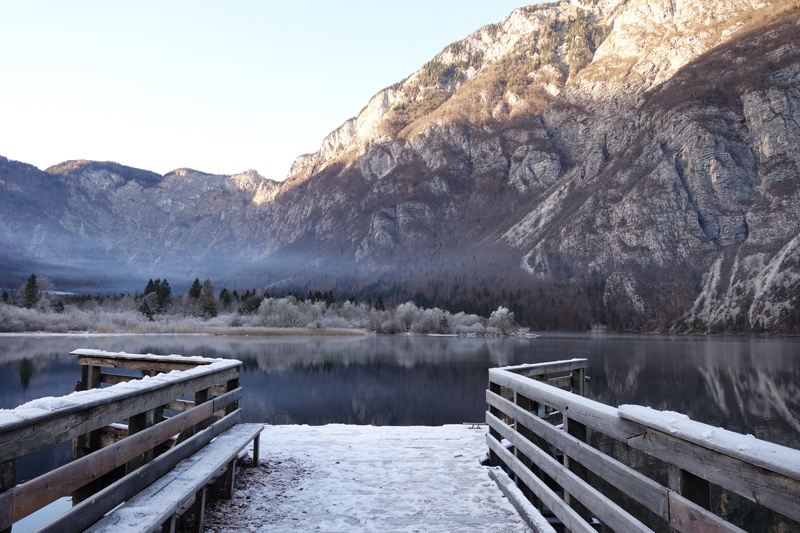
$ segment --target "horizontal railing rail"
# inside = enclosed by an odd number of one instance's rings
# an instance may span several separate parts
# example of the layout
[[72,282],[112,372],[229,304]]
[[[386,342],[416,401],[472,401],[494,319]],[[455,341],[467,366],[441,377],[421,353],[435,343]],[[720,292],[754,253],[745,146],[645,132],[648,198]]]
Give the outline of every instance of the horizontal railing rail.
[[[611,407],[580,396],[579,372],[570,366],[586,365],[585,360],[573,361],[490,369],[486,420],[490,428],[487,440],[492,460],[508,469],[522,486],[529,490],[535,503],[541,502],[572,531],[593,531],[590,519],[594,517],[616,532],[651,531],[646,525],[588,482],[588,471],[593,473],[669,524],[671,528],[686,533],[710,531],[735,533],[743,530],[710,511],[710,482],[794,520],[800,520],[800,451],[780,446],[693,421],[682,415],[636,406]],[[667,464],[668,487],[587,444],[586,429],[604,434]],[[561,426],[556,426],[544,417],[556,411],[564,418]],[[569,372],[569,379],[550,378],[550,373]]]
[[[74,504],[103,487],[102,479],[108,484],[130,473],[168,451],[177,447],[212,424],[223,430],[237,423],[242,416],[237,404],[243,395],[239,383],[241,361],[120,354],[84,350],[73,352],[83,365],[83,378],[77,388],[84,389],[63,397],[36,400],[0,414],[0,531],[6,531],[14,523],[62,497],[72,495]],[[73,446],[73,461],[33,479],[16,484],[16,460],[23,456],[69,440]],[[158,375],[138,377],[129,376],[113,385],[101,388],[102,367],[138,369]],[[187,396],[194,396],[194,401],[185,400]]]

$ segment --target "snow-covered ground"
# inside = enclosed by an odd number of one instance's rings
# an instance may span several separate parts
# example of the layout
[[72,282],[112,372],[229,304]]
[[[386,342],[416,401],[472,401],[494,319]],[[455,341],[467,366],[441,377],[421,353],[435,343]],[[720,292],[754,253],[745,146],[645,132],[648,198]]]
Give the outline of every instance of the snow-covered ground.
[[261,436],[260,466],[241,470],[233,500],[210,501],[206,511],[205,530],[219,533],[227,531],[258,532],[285,531],[324,532],[454,532],[469,531],[524,532],[530,531],[478,460],[486,451],[485,426],[475,429],[461,425],[434,427],[380,427],[345,425],[293,426],[267,426]]

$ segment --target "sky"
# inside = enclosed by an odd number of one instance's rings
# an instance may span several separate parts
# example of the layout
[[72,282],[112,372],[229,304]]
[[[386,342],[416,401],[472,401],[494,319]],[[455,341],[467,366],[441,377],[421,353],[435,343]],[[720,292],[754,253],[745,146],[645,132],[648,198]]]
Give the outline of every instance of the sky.
[[359,0],[322,1],[136,2],[51,2],[0,0],[0,155],[44,169],[70,159],[110,161],[163,174],[184,167],[222,175],[254,169],[267,178],[283,181],[295,156],[316,151],[325,136],[361,110],[376,92],[410,75],[450,43],[462,39],[481,26],[500,21],[515,8],[531,3],[523,0],[408,0],[402,3]]

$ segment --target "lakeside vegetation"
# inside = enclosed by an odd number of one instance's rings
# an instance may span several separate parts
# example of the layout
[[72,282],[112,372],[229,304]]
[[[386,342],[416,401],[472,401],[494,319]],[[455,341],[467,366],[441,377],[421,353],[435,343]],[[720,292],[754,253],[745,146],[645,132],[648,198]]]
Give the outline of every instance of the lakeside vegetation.
[[150,280],[142,293],[122,294],[115,296],[67,295],[52,293],[52,282],[32,274],[25,286],[11,295],[4,290],[0,304],[0,332],[24,332],[167,333],[256,334],[326,333],[331,334],[355,334],[367,332],[390,334],[438,334],[488,336],[504,336],[524,334],[528,331],[516,325],[513,312],[501,305],[487,317],[461,312],[454,314],[438,308],[422,308],[409,301],[394,307],[386,307],[381,296],[374,301],[358,302],[353,295],[348,299],[337,299],[332,291],[309,291],[307,297],[290,293],[277,298],[265,290],[249,289],[243,294],[223,288],[217,295],[209,278],[202,283],[197,278],[186,295],[173,295],[168,280]]

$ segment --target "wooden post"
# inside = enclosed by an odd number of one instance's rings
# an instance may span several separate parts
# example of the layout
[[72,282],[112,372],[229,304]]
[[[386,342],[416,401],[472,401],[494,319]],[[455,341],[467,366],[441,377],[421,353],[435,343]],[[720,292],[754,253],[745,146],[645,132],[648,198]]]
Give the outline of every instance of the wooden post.
[[[543,505],[541,501],[522,480],[520,477],[515,474],[516,482],[518,487],[530,502],[540,510]],[[539,437],[528,428],[522,425],[517,419],[515,422],[515,428],[520,435],[529,440],[536,442],[535,439]],[[527,411],[531,411],[533,402],[528,398],[516,392],[514,394],[514,401],[519,407]],[[515,455],[527,468],[532,470],[536,468],[533,464],[530,458],[523,454],[519,449],[515,447]]]
[[[501,466],[502,462],[494,451],[490,449],[489,451],[490,459],[490,466]],[[501,386],[490,381],[489,386],[489,390],[497,395],[501,395]],[[499,442],[502,442],[502,437],[499,432],[490,427],[489,430],[489,434]],[[498,409],[492,406],[489,406],[489,412],[493,415],[502,418],[503,416],[502,412]]]
[[[10,461],[0,464],[0,524],[12,524],[13,522],[13,496],[10,492],[8,495],[2,493],[12,488],[16,485],[16,458]],[[12,526],[10,525],[6,528],[0,530],[0,533],[11,533]]]
[[[587,429],[585,425],[572,420],[564,412],[563,421],[563,428],[570,435],[583,442],[587,442]],[[582,368],[571,371],[571,384],[570,388],[572,393],[585,397],[585,369]],[[564,454],[563,463],[566,467],[584,481],[588,482],[588,470],[582,465],[573,460],[566,454]],[[584,519],[590,521],[589,510],[576,499],[571,496],[568,492],[564,491],[564,500]]]
[[194,524],[192,530],[193,533],[202,533],[204,524],[204,515],[207,486],[204,485],[201,489],[196,492],[194,506],[193,505]]
[[234,493],[235,475],[236,461],[236,457],[229,462],[227,469],[225,484],[223,496],[226,499],[231,499]]
[[[154,425],[156,413],[156,409],[152,409],[133,416],[128,419],[128,436],[132,435]],[[151,449],[146,452],[126,463],[126,473],[128,474],[132,472],[153,459],[155,450]]]
[[[587,442],[587,430],[585,425],[574,421],[565,416],[563,416],[563,429],[570,435],[583,442]],[[588,483],[588,471],[586,467],[573,460],[565,453],[563,457],[563,465],[584,481]],[[588,521],[590,520],[589,512],[587,508],[565,490],[564,495],[565,502],[571,506],[579,516]]]
[[161,529],[161,533],[175,533],[176,529],[177,515],[173,514],[162,524]]
[[[229,392],[239,387],[239,377],[231,380],[226,381],[226,391]],[[238,408],[238,402],[234,402],[226,408],[225,415],[230,414]],[[239,374],[241,374],[242,367],[239,367]]]
[[[213,388],[211,387],[196,392],[194,398],[195,406],[197,406],[208,401],[213,400]],[[210,425],[211,421],[210,419],[206,419],[195,425],[193,428],[194,435],[206,428]],[[230,406],[226,407],[226,414],[228,413],[228,409]]]
[[710,486],[708,481],[693,474],[674,465],[670,464],[668,467],[668,487],[704,509],[710,510]]
[[[100,448],[99,437],[99,431],[93,431],[72,439],[72,459],[75,460],[83,457]],[[81,380],[76,388],[79,390],[88,390],[101,387],[101,374],[102,368],[98,366],[81,365]],[[72,502],[74,506],[93,494],[100,490],[100,480],[95,480],[73,492]]]
[[253,467],[257,467],[259,463],[260,445],[260,433],[254,438],[253,445]]

